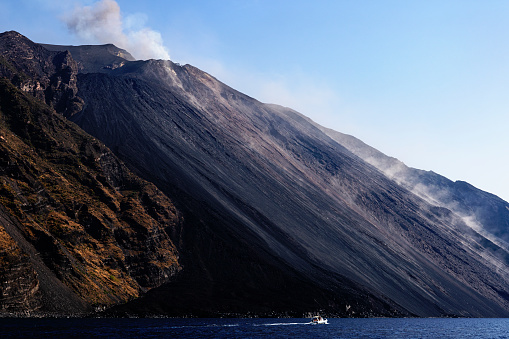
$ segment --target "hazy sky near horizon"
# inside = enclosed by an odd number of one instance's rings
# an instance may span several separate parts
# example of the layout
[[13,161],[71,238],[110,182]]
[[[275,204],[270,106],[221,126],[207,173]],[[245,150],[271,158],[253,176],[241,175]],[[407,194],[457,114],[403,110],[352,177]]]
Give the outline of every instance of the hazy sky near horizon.
[[453,180],[463,180],[509,201],[509,157],[506,152],[509,142],[509,1],[435,0],[357,0],[306,1],[296,0],[140,1],[124,0],[78,1],[50,0],[5,0],[0,3],[0,31],[16,30],[35,42],[67,45],[113,43],[128,50],[137,58],[169,58],[175,62],[192,64],[231,86],[261,101],[279,104],[293,108],[325,126],[353,135],[388,155],[395,157],[410,166],[439,173]]

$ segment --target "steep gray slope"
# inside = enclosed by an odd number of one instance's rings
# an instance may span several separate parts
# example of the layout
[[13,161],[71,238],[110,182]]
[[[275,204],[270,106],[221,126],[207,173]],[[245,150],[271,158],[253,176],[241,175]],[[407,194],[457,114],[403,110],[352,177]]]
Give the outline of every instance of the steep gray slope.
[[452,181],[432,171],[425,171],[408,167],[404,163],[377,150],[367,145],[355,137],[331,130],[309,121],[315,126],[339,143],[364,160],[382,171],[385,175],[430,203],[439,206],[448,208],[462,218],[466,224],[506,249],[509,249],[509,203],[494,195],[483,191],[463,181]]
[[[509,290],[505,273],[506,265],[492,254],[492,249],[505,252],[467,226],[462,219],[447,209],[433,206],[391,180],[294,112],[277,106],[265,105],[226,86],[207,74],[189,65],[180,66],[168,61],[152,61],[132,62],[107,74],[83,74],[78,78],[79,96],[85,100],[85,109],[72,118],[80,126],[103,141],[143,176],[155,183],[173,197],[185,196],[190,201],[199,201],[188,211],[199,214],[198,209],[205,205],[220,217],[217,225],[201,219],[215,235],[224,232],[233,236],[230,242],[249,243],[254,235],[260,248],[310,279],[321,288],[333,288],[345,277],[368,289],[373,295],[391,300],[413,314],[431,316],[450,314],[468,316],[507,316]],[[212,280],[229,275],[227,267],[216,267],[221,254],[215,253],[206,271],[213,272]],[[196,239],[190,235],[189,243]],[[235,223],[226,222],[232,217]]]

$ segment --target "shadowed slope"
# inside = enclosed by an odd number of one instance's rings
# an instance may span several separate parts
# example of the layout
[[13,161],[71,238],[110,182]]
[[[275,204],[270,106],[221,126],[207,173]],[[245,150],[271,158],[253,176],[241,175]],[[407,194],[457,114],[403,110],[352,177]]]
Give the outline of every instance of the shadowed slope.
[[[389,298],[413,313],[421,315],[441,315],[446,314],[469,315],[505,314],[507,281],[495,272],[495,265],[503,265],[483,247],[486,239],[471,230],[455,215],[448,210],[434,207],[396,184],[292,111],[281,107],[262,104],[225,86],[209,75],[191,66],[180,66],[165,61],[132,62],[109,75],[91,74],[79,76],[79,94],[87,104],[85,110],[73,118],[79,125],[105,142],[142,175],[156,183],[172,196],[180,192],[204,202],[220,215],[233,215],[238,221],[234,226],[227,223],[211,226],[216,233],[226,230],[242,240],[247,229],[261,238],[263,247],[320,286],[336,286],[335,275],[346,277],[368,288],[374,294]],[[314,278],[317,267],[329,273],[331,278]],[[214,279],[227,273],[218,269]]]

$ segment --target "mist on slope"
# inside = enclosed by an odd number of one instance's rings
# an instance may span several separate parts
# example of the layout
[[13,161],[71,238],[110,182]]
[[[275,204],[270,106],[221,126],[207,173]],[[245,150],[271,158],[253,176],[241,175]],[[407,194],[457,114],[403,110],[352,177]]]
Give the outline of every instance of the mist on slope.
[[[325,81],[318,81],[309,76],[307,70],[297,70],[292,76],[277,74],[260,73],[244,65],[225,63],[206,55],[191,54],[180,60],[184,63],[191,63],[238,90],[264,102],[277,104],[289,107],[303,113],[323,125],[358,137],[367,143],[418,168],[430,168],[453,180],[463,180],[508,200],[503,193],[505,188],[503,181],[490,179],[499,176],[504,167],[489,165],[497,158],[496,153],[489,149],[482,149],[472,152],[470,148],[452,147],[443,136],[429,137],[429,133],[440,133],[434,123],[432,127],[419,125],[407,127],[396,124],[389,128],[383,125],[388,109],[377,110],[379,119],[373,117],[373,108],[342,97]],[[168,50],[164,45],[161,34],[146,26],[147,17],[142,14],[131,14],[124,16],[117,2],[113,0],[100,0],[89,6],[79,6],[63,20],[71,31],[87,43],[112,43],[127,50],[137,59],[171,59]],[[170,39],[174,50],[181,54],[184,48]],[[209,41],[201,43],[202,49],[210,48]],[[457,143],[466,145],[469,137]],[[193,35],[193,44],[199,44]],[[209,40],[211,35],[207,34],[205,38]]]

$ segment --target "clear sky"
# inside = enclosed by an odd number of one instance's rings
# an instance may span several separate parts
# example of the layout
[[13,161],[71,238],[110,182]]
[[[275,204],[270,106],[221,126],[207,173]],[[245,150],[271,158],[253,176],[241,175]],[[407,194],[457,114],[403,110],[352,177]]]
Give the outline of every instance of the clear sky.
[[176,62],[197,66],[229,85],[261,101],[281,104],[295,109],[323,125],[355,136],[390,156],[394,156],[410,166],[434,171],[451,179],[467,181],[477,187],[509,200],[508,157],[509,134],[509,1],[481,0],[336,0],[332,1],[270,0],[160,0],[156,1],[112,0],[91,1],[85,0],[1,0],[0,5],[0,31],[15,30],[37,42],[74,45],[111,42],[130,51],[137,58],[169,58]]

